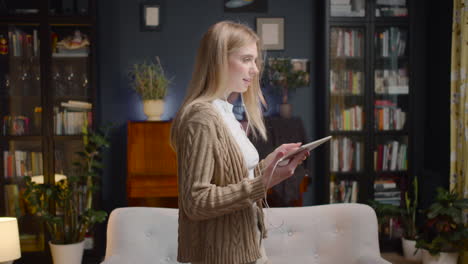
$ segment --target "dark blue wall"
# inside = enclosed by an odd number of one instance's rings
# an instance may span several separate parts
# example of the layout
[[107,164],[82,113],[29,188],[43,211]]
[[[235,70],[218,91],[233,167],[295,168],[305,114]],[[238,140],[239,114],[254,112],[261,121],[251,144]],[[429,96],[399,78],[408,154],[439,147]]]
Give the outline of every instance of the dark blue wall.
[[[246,23],[255,29],[255,18],[260,16],[267,17],[281,16],[285,18],[285,50],[281,52],[269,52],[269,55],[280,55],[295,58],[307,58],[312,62],[314,49],[313,4],[311,0],[269,0],[268,13],[223,13],[222,0],[204,0],[200,1],[178,0],[166,0],[161,14],[163,21],[162,30],[158,32],[140,32],[139,1],[123,0],[100,0],[98,6],[98,34],[99,38],[98,51],[99,68],[98,77],[98,115],[100,123],[113,122],[116,126],[111,139],[111,149],[105,161],[105,168],[102,191],[105,209],[109,210],[126,205],[125,181],[126,173],[126,121],[131,120],[145,120],[141,101],[130,89],[127,74],[132,64],[159,56],[167,73],[174,78],[167,98],[163,119],[172,119],[183,98],[191,75],[193,63],[199,40],[209,26],[219,21],[227,19]],[[315,77],[311,76],[311,87],[299,88],[290,100],[294,108],[294,114],[301,117],[304,122],[309,139],[314,138],[314,110],[313,106],[315,89],[313,85]],[[305,204],[313,204],[311,191],[305,195]],[[313,62],[311,72],[314,72]]]

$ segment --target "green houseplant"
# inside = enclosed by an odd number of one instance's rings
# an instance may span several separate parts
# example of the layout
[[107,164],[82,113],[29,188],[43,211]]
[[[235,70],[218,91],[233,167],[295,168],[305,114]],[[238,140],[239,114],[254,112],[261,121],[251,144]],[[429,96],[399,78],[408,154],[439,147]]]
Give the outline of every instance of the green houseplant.
[[162,115],[164,108],[164,99],[167,93],[170,82],[171,82],[166,76],[160,61],[159,57],[156,57],[156,63],[152,61],[134,64],[129,74],[131,85],[135,92],[140,96],[143,101],[143,107],[144,113],[148,116],[148,120],[160,120],[160,116]]
[[265,66],[263,78],[264,81],[274,88],[275,92],[282,94],[282,103],[280,106],[280,115],[284,117],[291,117],[291,107],[288,101],[288,96],[289,92],[293,91],[300,87],[304,87],[308,85],[309,80],[309,76],[306,70],[307,66],[297,60],[293,60],[289,58],[269,58]]
[[405,199],[404,208],[401,209],[401,216],[403,227],[402,247],[405,258],[416,261],[420,261],[422,257],[421,251],[417,250],[416,245],[416,241],[418,233],[416,222],[417,211],[418,201],[418,181],[416,176],[415,176],[412,183],[413,191],[412,195],[413,199],[412,200],[409,193],[407,190],[404,194]]
[[102,166],[101,162],[103,151],[110,146],[107,138],[108,128],[97,131],[93,131],[83,128],[83,151],[75,153],[81,158],[73,163],[74,169],[65,179],[62,179],[54,184],[43,183],[39,184],[29,176],[25,177],[26,183],[24,197],[30,211],[41,219],[44,223],[51,238],[50,245],[65,245],[82,243],[88,230],[92,228],[95,223],[104,222],[108,214],[104,211],[100,211],[93,209],[93,195],[98,188],[99,176]]
[[[450,252],[455,253],[458,258],[458,252],[468,249],[468,227],[463,217],[463,210],[468,209],[468,199],[461,199],[457,193],[453,191],[448,191],[442,188],[437,188],[437,195],[434,202],[427,211],[427,219],[420,234],[415,247],[427,250],[431,255],[436,256],[446,252]],[[425,257],[423,251],[423,262]]]
[[382,239],[384,237],[389,239],[394,236],[390,231],[391,220],[395,220],[400,216],[401,212],[400,208],[394,205],[390,204],[386,204],[373,200],[369,200],[369,205],[375,210],[378,221],[379,234]]

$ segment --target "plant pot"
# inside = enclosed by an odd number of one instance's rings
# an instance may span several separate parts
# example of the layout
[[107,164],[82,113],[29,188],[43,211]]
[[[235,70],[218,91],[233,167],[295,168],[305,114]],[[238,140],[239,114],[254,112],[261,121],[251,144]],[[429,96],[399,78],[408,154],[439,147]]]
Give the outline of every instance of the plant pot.
[[456,264],[458,260],[458,255],[460,255],[456,252],[440,252],[439,254],[435,255],[434,256],[429,253],[429,251],[423,249],[422,252],[422,258],[423,264]]
[[421,262],[422,260],[422,251],[421,249],[417,250],[416,246],[415,248],[416,242],[415,240],[409,240],[402,237],[401,239],[402,243],[403,254],[406,260],[407,259],[413,261]]
[[55,264],[81,264],[83,255],[84,247],[84,240],[78,243],[70,244],[64,244],[66,245],[58,244],[54,244],[49,241],[49,245],[51,250],[53,262]]
[[281,104],[280,106],[280,110],[279,112],[281,117],[286,118],[291,118],[292,116],[292,108],[291,104],[287,103],[285,104]]
[[161,115],[163,114],[164,108],[164,101],[162,100],[144,100],[143,103],[143,110],[145,114],[148,118],[146,119],[149,121],[157,121],[161,120]]

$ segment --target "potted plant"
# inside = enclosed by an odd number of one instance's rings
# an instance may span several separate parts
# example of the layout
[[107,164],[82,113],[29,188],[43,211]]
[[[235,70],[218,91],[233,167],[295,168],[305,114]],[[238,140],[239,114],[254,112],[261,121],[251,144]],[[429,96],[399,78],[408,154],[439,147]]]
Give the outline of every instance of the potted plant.
[[461,199],[455,191],[450,192],[442,188],[438,188],[435,202],[431,205],[427,211],[427,219],[417,240],[416,247],[423,249],[423,263],[427,264],[430,263],[456,263],[460,252],[468,249],[468,228],[463,217],[463,210],[468,209],[468,199]]
[[301,66],[301,63],[294,63],[292,59],[286,58],[270,58],[265,66],[264,77],[264,81],[276,89],[276,93],[277,92],[281,93],[282,97],[282,102],[280,106],[280,116],[287,118],[290,118],[292,114],[292,108],[288,101],[288,93],[300,87],[304,87],[308,85],[309,77],[308,73],[302,68],[308,68],[305,66]]
[[166,76],[158,56],[156,58],[156,63],[152,62],[145,62],[133,65],[133,67],[129,74],[129,77],[131,82],[131,86],[139,95],[143,101],[143,110],[150,121],[161,120],[161,115],[163,114],[164,106],[164,99],[166,95],[170,81]]
[[[48,244],[51,246],[52,255],[55,264],[65,263],[69,264],[76,263],[81,263],[84,246],[84,241],[86,233],[92,228],[94,224],[102,222],[106,219],[107,215],[106,211],[98,211],[93,209],[93,195],[98,187],[98,176],[102,167],[101,161],[103,152],[109,145],[107,138],[108,129],[94,132],[83,127],[83,137],[84,151],[75,153],[81,158],[73,163],[75,169],[67,176],[55,177],[55,184],[42,183],[29,176],[25,177],[26,184],[24,197],[30,211],[41,219],[44,223],[51,239]],[[64,255],[67,252],[72,255]]]
[[405,207],[401,209],[401,217],[403,225],[402,248],[405,258],[415,261],[421,261],[422,257],[421,251],[417,250],[415,246],[418,233],[416,225],[416,218],[418,202],[418,184],[417,177],[414,177],[412,184],[413,186],[413,201],[410,197],[409,192],[405,192],[405,204],[404,202]]

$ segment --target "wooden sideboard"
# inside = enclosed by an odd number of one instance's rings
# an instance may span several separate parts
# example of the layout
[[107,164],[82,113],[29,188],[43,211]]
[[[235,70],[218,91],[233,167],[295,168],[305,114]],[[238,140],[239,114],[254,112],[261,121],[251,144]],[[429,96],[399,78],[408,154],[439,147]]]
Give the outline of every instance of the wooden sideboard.
[[[170,121],[129,121],[127,125],[127,198],[128,206],[144,206],[177,208],[177,198],[178,194],[177,185],[177,164],[176,155],[170,146]],[[301,120],[296,119],[284,120],[276,118],[270,118],[265,121],[269,131],[269,143],[254,142],[262,158],[282,143],[304,141],[304,133]],[[306,168],[300,166],[293,177],[269,190],[268,195],[270,206],[302,206],[302,193],[306,191],[309,184]],[[283,202],[286,198],[289,202]]]
[[129,206],[152,206],[171,207],[176,208],[178,192],[177,187],[177,166],[176,155],[170,146],[170,132],[171,122],[167,121],[146,121],[142,122],[136,121],[129,121],[127,125],[127,198]]

